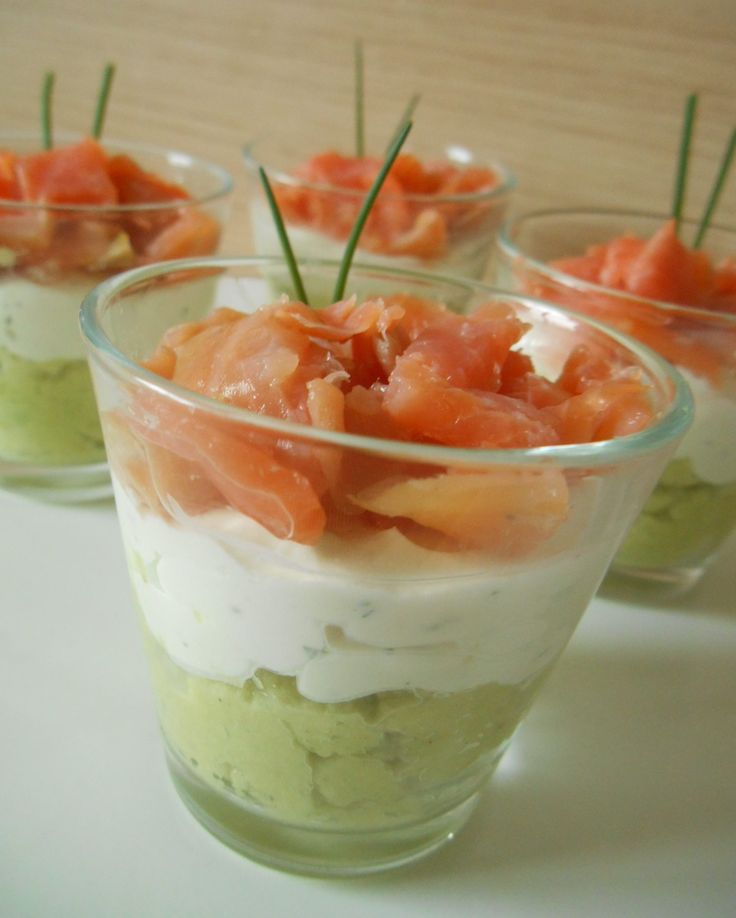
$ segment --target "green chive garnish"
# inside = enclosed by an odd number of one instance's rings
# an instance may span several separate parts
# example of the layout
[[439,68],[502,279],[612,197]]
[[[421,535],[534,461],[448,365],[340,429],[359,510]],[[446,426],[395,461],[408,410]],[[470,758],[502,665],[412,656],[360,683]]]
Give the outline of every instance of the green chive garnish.
[[704,212],[693,244],[694,250],[699,248],[707,231],[714,212],[716,208],[736,151],[736,128],[731,134]]
[[47,72],[44,77],[41,96],[41,124],[43,149],[50,150],[53,146],[52,119],[52,102],[55,77],[54,72]]
[[679,234],[686,189],[688,163],[690,147],[698,99],[697,94],[693,93],[688,97],[686,102],[679,150],[672,211],[672,215],[675,221],[675,235]]
[[354,103],[355,111],[355,138],[356,156],[360,157],[364,156],[365,145],[364,134],[364,79],[363,46],[361,40],[356,40],[354,49],[355,87],[354,85],[355,97]]
[[421,95],[417,93],[412,96],[407,105],[401,117],[386,149],[386,154],[391,149],[392,145],[400,133],[406,123],[412,120],[413,114],[421,98]]
[[283,252],[297,296],[304,304],[309,305],[305,290],[298,267],[280,211],[267,176],[263,167],[259,167],[259,177],[268,202]]
[[102,133],[108,100],[115,73],[115,65],[109,62],[104,69],[97,100],[92,129],[92,137],[99,140]]
[[412,127],[412,122],[407,122],[392,143],[385,160],[366,197],[352,230],[345,249],[333,294],[333,303],[341,300],[344,294],[348,275],[358,241],[370,211],[390,169],[394,162],[406,138]]

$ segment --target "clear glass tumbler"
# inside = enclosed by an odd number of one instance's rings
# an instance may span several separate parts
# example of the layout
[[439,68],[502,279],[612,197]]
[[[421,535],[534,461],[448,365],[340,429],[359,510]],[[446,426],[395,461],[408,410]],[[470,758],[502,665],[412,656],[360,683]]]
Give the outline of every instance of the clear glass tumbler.
[[[553,377],[575,347],[585,343],[646,381],[656,419],[646,430],[616,439],[527,449],[465,449],[372,436],[370,400],[359,404],[368,433],[347,433],[259,414],[194,393],[142,367],[166,328],[208,316],[216,305],[248,312],[274,300],[269,281],[278,260],[209,258],[139,269],[105,282],[85,299],[82,316],[116,495],[117,509],[171,773],[179,793],[197,818],[220,839],[251,858],[282,869],[322,875],[364,874],[414,860],[443,844],[464,824],[530,703],[573,632],[625,531],[641,507],[691,419],[688,388],[658,355],[619,334],[545,304],[458,280],[356,267],[350,282],[441,301],[464,299],[466,309],[501,299],[528,325],[520,347]],[[305,262],[305,280],[322,283],[335,276],[337,264]],[[277,348],[273,366],[282,368],[286,358]]]
[[[82,298],[103,279],[128,268],[172,258],[216,253],[233,183],[221,168],[179,152],[105,142],[105,154],[115,158],[121,188],[128,188],[139,202],[98,205],[43,202],[43,191],[35,202],[5,197],[0,183],[0,485],[52,500],[84,500],[109,495],[110,485],[102,436],[78,320]],[[57,147],[73,151],[53,168],[64,171],[68,199],[88,194],[86,170],[99,170],[95,147],[78,146],[68,138],[60,138]],[[39,152],[38,137],[6,135],[0,139],[0,166],[12,165],[13,157]],[[168,185],[169,200],[156,200],[156,183],[143,182],[130,160]],[[40,181],[40,166],[27,169],[31,180]],[[182,188],[190,197],[182,200],[170,186]]]
[[[493,249],[493,239],[504,218],[517,180],[502,163],[483,158],[461,145],[449,145],[416,158],[411,154],[399,159],[393,170],[404,178],[402,182],[390,173],[358,242],[358,258],[364,264],[481,279]],[[255,252],[260,255],[280,255],[282,250],[257,173],[262,165],[272,186],[297,257],[304,259],[339,259],[360,210],[373,175],[341,159],[337,168],[330,161],[339,154],[324,153],[325,173],[333,179],[305,178],[299,168],[306,154],[285,139],[280,143],[257,143],[246,146],[243,156],[250,175],[250,213]],[[409,191],[412,167],[433,170],[444,191]],[[479,172],[489,170],[494,183],[473,191]],[[331,286],[322,291],[310,291],[311,302],[329,303]],[[458,170],[448,179],[441,179],[446,170]]]
[[[627,235],[648,239],[668,220],[664,215],[611,211],[565,210],[527,213],[509,221],[499,235],[494,282],[501,286],[539,297],[596,318],[644,342],[676,366],[691,388],[695,404],[694,422],[617,555],[612,569],[630,577],[685,590],[695,584],[736,526],[736,313],[669,303],[637,296],[567,274],[548,263],[584,253],[591,247]],[[714,226],[706,234],[705,249],[714,264],[736,254],[736,231]],[[682,223],[683,241],[692,240],[698,225],[687,220]]]

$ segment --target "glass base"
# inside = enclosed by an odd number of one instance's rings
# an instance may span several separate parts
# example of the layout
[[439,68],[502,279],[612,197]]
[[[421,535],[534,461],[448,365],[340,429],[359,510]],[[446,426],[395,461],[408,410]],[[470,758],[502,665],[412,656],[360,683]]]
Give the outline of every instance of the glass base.
[[628,582],[636,581],[637,585],[654,593],[670,595],[677,595],[690,590],[699,582],[705,570],[705,566],[688,566],[664,568],[652,567],[643,567],[621,564],[614,562],[604,584],[612,576],[625,578]]
[[54,503],[79,503],[106,499],[113,495],[108,465],[102,462],[87,465],[67,466],[42,466],[0,461],[0,487],[31,497]]
[[167,761],[174,785],[183,801],[198,821],[217,838],[236,851],[265,866],[295,873],[326,877],[344,877],[365,875],[399,867],[421,859],[449,842],[470,817],[479,799],[478,791],[451,809],[421,822],[405,824],[382,830],[369,829],[335,830],[323,827],[308,827],[281,822],[260,813],[237,796],[212,789],[193,774],[167,744]]

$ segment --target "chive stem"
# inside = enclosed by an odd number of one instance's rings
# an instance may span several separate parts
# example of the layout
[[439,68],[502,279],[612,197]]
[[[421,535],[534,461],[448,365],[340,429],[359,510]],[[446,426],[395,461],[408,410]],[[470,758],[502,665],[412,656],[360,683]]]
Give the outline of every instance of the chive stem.
[[42,86],[41,99],[41,119],[42,141],[44,150],[50,150],[53,146],[52,115],[52,109],[53,93],[55,78],[54,72],[50,71],[45,74]]
[[111,63],[107,63],[104,69],[102,78],[98,94],[92,129],[92,137],[98,140],[101,136],[103,128],[107,106],[112,84],[115,74],[115,65]]
[[370,189],[367,194],[347,242],[333,294],[333,303],[341,300],[344,294],[348,275],[356,247],[369,213],[376,199],[385,179],[412,127],[412,122],[408,121],[403,127],[391,145],[383,164]]
[[704,212],[693,244],[694,250],[699,248],[707,231],[716,208],[736,151],[736,127],[731,134]]
[[407,122],[411,121],[415,110],[421,98],[420,94],[416,93],[411,98],[405,108],[390,141],[386,149],[386,155],[391,148],[394,142]]
[[686,190],[689,155],[692,136],[698,99],[697,93],[692,93],[686,100],[678,157],[673,200],[672,215],[675,221],[675,234],[679,235]]
[[354,89],[355,97],[354,101],[355,115],[355,140],[356,156],[363,157],[365,152],[364,119],[364,73],[363,46],[361,40],[356,40],[354,47],[354,58],[355,82]]
[[297,296],[305,305],[309,305],[306,293],[299,270],[278,205],[267,176],[263,167],[259,166],[258,172],[261,183],[268,202],[287,265]]

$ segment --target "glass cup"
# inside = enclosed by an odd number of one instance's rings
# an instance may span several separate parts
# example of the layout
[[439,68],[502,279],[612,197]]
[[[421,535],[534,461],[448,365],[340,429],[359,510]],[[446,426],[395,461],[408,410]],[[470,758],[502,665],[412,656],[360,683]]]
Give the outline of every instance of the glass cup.
[[[574,277],[549,266],[551,260],[583,254],[589,247],[629,233],[647,239],[666,222],[667,216],[615,211],[567,210],[533,212],[510,220],[499,233],[494,280],[500,286],[537,296],[597,319],[641,340],[675,365],[688,382],[695,400],[695,423],[685,437],[615,559],[613,570],[630,577],[685,590],[695,584],[736,526],[736,313],[718,312],[648,299]],[[714,263],[736,254],[736,231],[713,226],[708,232],[704,246]],[[682,224],[682,240],[693,239],[697,224],[686,220]]]
[[[627,527],[643,504],[691,418],[688,388],[666,362],[633,340],[550,306],[457,279],[355,267],[349,284],[392,284],[394,291],[442,301],[464,297],[467,310],[496,298],[510,303],[529,328],[520,345],[554,377],[573,348],[585,342],[647,380],[657,418],[650,428],[626,437],[585,444],[509,450],[463,449],[337,432],[257,414],[193,393],[141,367],[167,327],[207,316],[215,305],[250,312],[271,300],[269,282],[277,258],[210,258],[142,268],[108,280],[85,298],[82,316],[135,600],[146,645],[170,772],[184,802],[209,831],[243,854],[277,868],[325,876],[367,873],[410,862],[442,845],[464,824],[541,684],[570,638]],[[338,264],[304,262],[305,279],[324,283],[335,276]],[[324,525],[317,540],[301,536],[317,519]]]
[[[463,192],[461,179],[456,180],[457,189],[454,193],[409,194],[385,185],[372,210],[358,244],[357,257],[363,264],[452,275],[478,280],[482,278],[492,250],[494,237],[505,215],[516,180],[506,167],[497,162],[478,158],[468,149],[459,145],[450,145],[421,159],[423,163],[449,164],[472,173],[475,168],[489,168],[497,178],[497,184],[483,191]],[[244,157],[250,176],[250,213],[255,253],[262,255],[280,255],[282,250],[258,175],[260,165],[265,169],[277,200],[296,256],[300,259],[339,259],[363,203],[367,189],[354,189],[310,182],[293,174],[304,158],[303,149],[256,143],[245,147]],[[331,284],[324,289],[308,291],[310,302],[326,304],[332,301]]]
[[[94,499],[111,494],[102,435],[77,318],[83,297],[102,280],[127,268],[174,257],[213,254],[217,249],[232,186],[231,176],[217,166],[182,153],[138,145],[104,143],[106,153],[131,156],[142,168],[167,182],[183,186],[191,199],[109,206],[28,203],[0,198],[0,485],[48,499],[64,501]],[[23,154],[39,151],[38,137],[7,135],[0,137],[0,148]],[[62,136],[58,147],[73,142]]]

